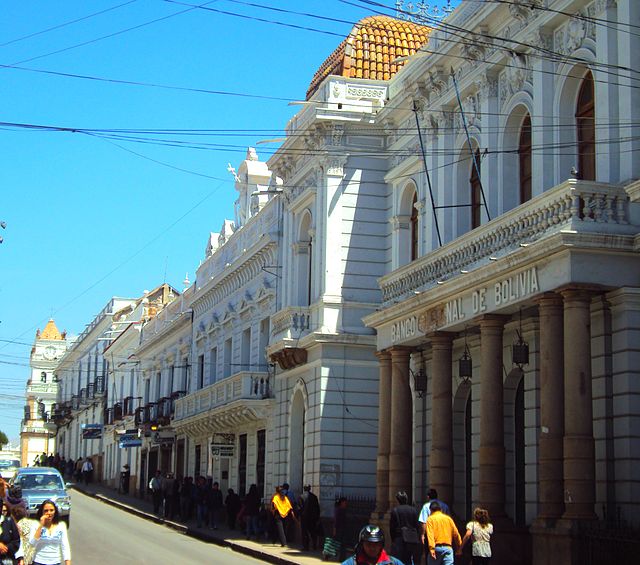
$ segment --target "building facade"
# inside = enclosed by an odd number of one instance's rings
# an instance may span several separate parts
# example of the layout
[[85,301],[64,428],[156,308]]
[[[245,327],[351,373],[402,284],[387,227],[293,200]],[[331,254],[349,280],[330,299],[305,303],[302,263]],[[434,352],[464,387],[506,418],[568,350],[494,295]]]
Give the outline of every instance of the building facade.
[[31,374],[26,387],[26,400],[25,411],[20,436],[20,457],[22,466],[32,466],[42,453],[53,454],[57,451],[55,439],[55,425],[52,425],[52,414],[58,392],[58,384],[54,377],[55,371],[60,359],[64,354],[68,346],[65,332],[60,333],[52,318],[42,331],[38,329],[30,355],[30,362]]
[[[639,44],[637,36],[604,24],[607,20],[640,24],[639,3],[622,0],[607,2],[573,2],[569,16],[566,1],[549,2],[546,10],[536,2],[461,4],[431,36],[428,45],[389,82],[389,103],[375,118],[393,129],[388,136],[386,267],[380,282],[382,306],[364,321],[376,330],[380,388],[377,476],[377,510],[380,517],[394,505],[394,493],[402,489],[424,500],[426,487],[436,488],[458,517],[468,517],[474,505],[486,506],[502,531],[493,548],[499,562],[572,563],[580,561],[581,541],[575,532],[586,523],[638,524],[640,495],[633,471],[638,456],[637,351],[640,335],[639,189],[640,157],[637,152],[639,100],[630,70]],[[453,40],[452,27],[464,31]]]

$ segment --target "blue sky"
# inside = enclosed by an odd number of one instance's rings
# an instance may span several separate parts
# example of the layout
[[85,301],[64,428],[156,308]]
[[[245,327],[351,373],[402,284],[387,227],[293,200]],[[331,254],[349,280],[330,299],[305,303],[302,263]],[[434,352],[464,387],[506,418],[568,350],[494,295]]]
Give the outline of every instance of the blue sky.
[[[43,328],[52,314],[59,328],[78,334],[112,296],[134,297],[166,280],[180,290],[186,271],[192,277],[203,255],[209,231],[218,231],[224,217],[233,218],[234,181],[226,169],[228,162],[237,167],[249,146],[262,139],[278,137],[296,109],[283,100],[218,95],[111,83],[16,69],[8,66],[95,77],[302,100],[314,72],[340,42],[352,25],[262,9],[245,2],[222,0],[208,2],[205,7],[249,16],[244,18],[161,0],[118,0],[47,2],[25,1],[3,3],[3,25],[0,34],[0,121],[9,124],[43,125],[75,129],[196,129],[227,130],[224,134],[190,137],[167,135],[167,139],[224,145],[207,150],[114,140],[78,132],[33,130],[0,124],[0,220],[7,222],[0,257],[0,428],[11,438],[18,437],[30,347],[37,327]],[[259,4],[354,22],[373,12],[338,0],[318,1],[255,0]],[[328,31],[321,33],[264,22],[258,18]],[[99,14],[44,33],[32,34],[103,11]],[[257,150],[264,159],[273,145],[260,145]],[[204,175],[188,174],[157,162]],[[202,6],[205,0],[184,0]],[[383,2],[392,9],[396,2],[387,0]]]

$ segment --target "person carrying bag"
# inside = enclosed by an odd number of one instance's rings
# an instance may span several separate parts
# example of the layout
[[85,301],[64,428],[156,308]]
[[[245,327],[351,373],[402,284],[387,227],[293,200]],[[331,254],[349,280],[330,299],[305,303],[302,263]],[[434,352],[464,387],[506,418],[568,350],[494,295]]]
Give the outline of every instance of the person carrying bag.
[[419,563],[421,556],[421,546],[419,532],[420,525],[418,520],[419,514],[416,508],[408,504],[408,496],[405,491],[400,491],[395,495],[399,505],[392,510],[390,517],[390,529],[392,540],[391,555],[395,557],[406,564]]

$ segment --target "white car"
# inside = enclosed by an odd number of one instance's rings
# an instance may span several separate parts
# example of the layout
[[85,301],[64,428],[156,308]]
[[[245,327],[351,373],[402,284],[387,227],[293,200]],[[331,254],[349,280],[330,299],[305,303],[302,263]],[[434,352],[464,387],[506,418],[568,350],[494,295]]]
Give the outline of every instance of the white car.
[[0,475],[3,479],[8,480],[13,477],[15,473],[20,466],[20,460],[13,458],[0,458]]

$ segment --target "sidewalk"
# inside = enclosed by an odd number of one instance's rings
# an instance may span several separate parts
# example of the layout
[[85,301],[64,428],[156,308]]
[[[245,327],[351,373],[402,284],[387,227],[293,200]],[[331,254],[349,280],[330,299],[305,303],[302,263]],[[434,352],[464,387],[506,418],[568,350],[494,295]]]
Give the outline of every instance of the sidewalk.
[[265,562],[280,565],[317,565],[328,562],[323,561],[321,551],[307,552],[295,547],[283,547],[266,542],[246,540],[241,532],[237,530],[230,530],[223,526],[216,530],[210,530],[206,528],[197,528],[194,521],[186,523],[178,521],[170,521],[153,514],[153,506],[151,501],[119,493],[115,490],[100,484],[93,484],[86,485],[74,484],[72,488],[77,491],[137,516],[166,526],[203,541],[230,548],[235,551]]

